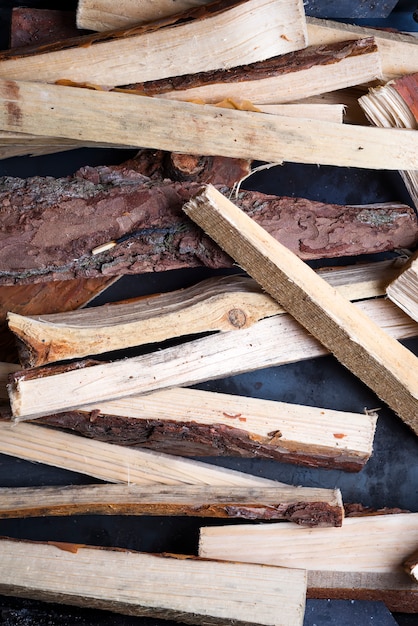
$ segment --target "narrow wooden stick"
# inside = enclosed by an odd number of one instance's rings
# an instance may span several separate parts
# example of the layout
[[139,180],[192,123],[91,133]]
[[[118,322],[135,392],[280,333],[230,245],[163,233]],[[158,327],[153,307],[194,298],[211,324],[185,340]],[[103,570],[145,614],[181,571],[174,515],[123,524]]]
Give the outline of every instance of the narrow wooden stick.
[[418,435],[418,381],[415,375],[418,361],[415,355],[379,328],[371,319],[338,293],[295,255],[270,236],[267,232],[241,211],[212,186],[207,186],[201,194],[187,203],[183,208],[186,214],[194,220],[253,277],[271,295],[349,369],[365,383],[400,416],[407,425]]
[[302,626],[306,592],[306,571],[207,561],[172,555],[159,556],[120,549],[94,548],[68,543],[40,543],[1,539],[0,546],[2,557],[0,563],[0,593],[106,610],[124,614],[161,618],[195,624],[247,626],[253,624],[292,626]]
[[[283,313],[282,309],[278,303],[259,289],[256,282],[241,275],[209,279],[186,289],[83,310],[39,315],[20,315],[11,307],[7,317],[9,329],[15,334],[18,343],[20,362],[26,367],[33,367],[61,360],[72,359],[161,341],[178,336],[209,331],[226,331],[244,328],[265,317]],[[386,287],[400,272],[392,262],[383,261],[378,263],[319,270],[321,277],[339,290],[350,300],[356,300],[384,295]]]
[[21,424],[17,426],[7,421],[0,421],[0,453],[81,473],[110,482],[143,485],[182,485],[180,484],[219,486],[275,486],[288,487],[288,485],[248,474],[191,460],[149,451],[130,449],[84,438],[31,424]]
[[27,487],[15,489],[0,488],[0,519],[47,516],[62,516],[86,514],[127,515],[185,516],[269,520],[276,519],[285,520],[305,526],[341,526],[344,513],[339,490],[320,489],[297,487],[225,487],[199,487],[187,485],[169,488],[157,485],[149,487],[110,485],[51,487]]
[[145,95],[185,101],[201,101],[215,104],[231,98],[235,102],[249,101],[255,105],[286,103],[323,93],[371,82],[382,78],[379,53],[373,37],[367,39],[336,43],[323,46],[315,46],[248,65],[208,72],[183,75],[163,80],[146,82],[132,85],[128,88]]
[[418,134],[401,129],[383,129],[274,116],[263,113],[222,109],[209,105],[204,106],[187,102],[179,102],[121,93],[98,91],[65,86],[0,80],[0,129],[44,136],[53,136],[97,142],[150,148],[204,155],[220,155],[279,163],[285,161],[360,167],[372,169],[418,169]]
[[[212,379],[316,357],[327,354],[327,350],[287,314],[264,319],[248,328],[240,330],[239,341],[235,332],[214,335],[138,357],[134,357],[111,363],[94,364],[81,362],[70,371],[60,366],[21,371],[14,374],[9,386],[9,393],[13,415],[16,419],[37,417],[70,409],[78,409],[90,404],[175,386],[186,386]],[[373,315],[377,323],[398,338],[417,335],[417,325],[395,306],[385,301],[371,300],[353,305]]]

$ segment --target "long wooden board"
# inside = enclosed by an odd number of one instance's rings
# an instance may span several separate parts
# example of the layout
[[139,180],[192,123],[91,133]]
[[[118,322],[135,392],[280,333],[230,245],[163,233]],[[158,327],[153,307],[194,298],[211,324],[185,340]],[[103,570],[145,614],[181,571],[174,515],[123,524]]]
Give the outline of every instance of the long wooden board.
[[313,270],[277,241],[212,186],[206,186],[203,192],[184,206],[183,210],[226,251],[271,295],[350,370],[365,383],[400,416],[405,423],[418,435],[418,382],[416,375],[418,361],[416,356],[386,333],[368,317],[319,277]]
[[191,154],[227,156],[280,163],[286,161],[377,169],[418,169],[418,134],[402,129],[384,129],[291,118],[255,112],[220,109],[215,106],[173,101],[121,93],[89,90],[66,86],[4,80],[0,80],[0,130],[29,133],[35,135],[63,137],[95,142],[152,148]]
[[[238,342],[236,331],[206,337],[137,357],[85,367],[81,361],[72,371],[55,370],[52,365],[48,368],[16,372],[8,389],[14,418],[31,418],[71,409],[81,408],[85,405],[175,386],[187,386],[212,379],[316,357],[327,354],[326,348],[310,335],[291,317],[283,314],[262,320],[245,329],[240,329]],[[376,323],[397,338],[416,336],[418,329],[417,324],[390,302],[370,300],[355,304],[368,314],[373,315]]]
[[2,557],[0,561],[0,594],[14,595],[85,607],[105,609],[124,614],[176,620],[191,624],[212,624],[246,626],[253,624],[273,626],[302,626],[306,592],[306,575],[304,571],[207,561],[193,558],[154,555],[119,549],[94,548],[72,544],[24,542],[2,539],[0,545]]
[[185,485],[179,487],[154,485],[150,487],[140,487],[133,485],[81,485],[63,487],[24,487],[15,489],[9,488],[0,489],[0,519],[47,516],[62,516],[86,514],[123,515],[188,516],[222,518],[236,518],[254,520],[285,520],[305,526],[341,526],[344,513],[341,497],[339,490],[320,489],[297,487],[229,487],[208,487]]

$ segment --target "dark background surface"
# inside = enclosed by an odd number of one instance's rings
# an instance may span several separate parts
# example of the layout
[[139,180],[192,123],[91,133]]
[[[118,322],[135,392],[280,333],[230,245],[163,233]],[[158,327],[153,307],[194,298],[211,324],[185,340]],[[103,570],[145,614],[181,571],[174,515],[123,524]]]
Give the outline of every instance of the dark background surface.
[[[418,512],[418,439],[380,400],[331,356],[304,362],[262,370],[200,385],[204,389],[356,412],[380,407],[373,457],[360,473],[350,474],[335,470],[315,470],[261,459],[207,458],[202,460],[296,485],[340,488],[345,502],[358,502],[375,508],[398,507]],[[63,541],[157,552],[196,553],[199,527],[224,521],[185,518],[98,516],[74,516],[66,518],[0,520],[0,535],[26,539]],[[383,201],[403,201],[412,205],[398,173],[286,164],[257,174],[246,181],[245,187],[279,195],[304,196],[314,200],[343,204],[359,204]],[[17,626],[78,624],[85,626],[104,624],[155,626],[170,622],[146,618],[135,618],[11,598],[0,598],[0,625]],[[418,623],[418,616],[397,614],[392,617],[382,603],[328,601],[308,601],[305,622],[306,626],[333,624],[340,626],[351,624],[358,626],[400,624],[406,626]],[[0,162],[0,175],[28,176],[33,175],[66,176],[83,165],[119,163],[135,153],[128,151],[86,149],[44,157],[11,159]],[[174,271],[123,278],[96,300],[96,304],[188,286],[212,274],[208,269]],[[0,455],[0,487],[43,485],[91,484],[98,481],[85,476]],[[379,20],[379,25],[396,26],[409,31],[418,30],[418,25],[411,17],[418,3],[401,1],[387,20]],[[23,6],[18,2],[0,2],[0,48],[8,46],[8,27],[11,6]],[[25,6],[41,8],[75,8],[76,3],[24,2]],[[361,24],[377,25],[376,19],[349,20]],[[418,355],[418,339],[405,344]],[[358,6],[358,1],[344,4]]]

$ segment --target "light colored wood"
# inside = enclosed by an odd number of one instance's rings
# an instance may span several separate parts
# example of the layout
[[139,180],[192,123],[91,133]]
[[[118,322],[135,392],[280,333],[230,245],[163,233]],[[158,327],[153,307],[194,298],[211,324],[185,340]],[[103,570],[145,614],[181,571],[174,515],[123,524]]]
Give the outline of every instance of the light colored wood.
[[395,573],[401,570],[402,563],[410,553],[411,546],[418,543],[418,513],[404,513],[346,518],[341,528],[317,528],[307,529],[288,523],[258,525],[205,527],[201,529],[199,549],[199,555],[206,558],[213,558],[290,567],[321,571]]
[[338,360],[373,390],[418,435],[418,380],[416,376],[418,360],[415,355],[386,333],[368,317],[322,279],[307,265],[275,239],[212,186],[208,184],[200,194],[188,202],[183,208],[186,214],[200,226],[242,267],[300,323],[336,356]]
[[260,485],[256,487],[208,487],[185,485],[178,487],[169,487],[154,485],[150,487],[111,485],[79,485],[63,487],[44,487],[0,488],[0,518],[5,519],[27,517],[81,515],[79,514],[185,516],[252,519],[283,519],[309,526],[318,524],[323,525],[341,526],[344,513],[340,490],[297,487],[265,487]]
[[63,137],[88,141],[166,150],[191,154],[210,155],[220,154],[226,156],[276,162],[286,161],[361,167],[373,169],[418,169],[418,134],[402,129],[382,129],[276,116],[255,112],[220,109],[213,106],[167,100],[114,92],[96,91],[65,86],[0,80],[0,130],[31,133],[36,135]]
[[179,485],[184,484],[218,486],[289,486],[271,480],[192,460],[150,451],[136,450],[92,440],[32,424],[14,424],[8,421],[0,422],[0,453],[81,473],[110,482],[143,485],[161,484],[166,485]]
[[[262,318],[283,313],[283,309],[269,296],[261,291],[253,280],[240,276],[228,276],[209,279],[191,287],[173,292],[76,311],[34,316],[19,315],[10,311],[7,316],[9,328],[24,345],[24,365],[33,367],[56,361],[83,357],[145,344],[159,342],[178,336],[211,331],[226,331],[246,328]],[[398,274],[393,263],[385,261],[381,263],[320,270],[319,274],[351,300],[367,298],[384,295],[387,284]]]
[[116,6],[114,0],[79,0],[77,7],[77,28],[96,31],[105,31],[153,21],[179,13],[192,7],[209,4],[210,0],[140,0],[121,0]]
[[321,54],[318,55],[318,63],[307,68],[301,67],[291,71],[291,67],[287,68],[286,72],[260,79],[244,79],[238,82],[225,80],[221,82],[212,81],[208,84],[184,89],[177,89],[161,93],[160,97],[165,99],[186,101],[201,100],[206,103],[214,104],[229,98],[236,101],[247,100],[251,102],[257,107],[264,104],[275,104],[292,102],[312,96],[374,81],[382,78],[379,54],[377,50],[350,56],[343,56],[335,52],[335,62],[321,65]]
[[410,35],[369,28],[327,20],[318,19],[308,16],[307,21],[308,39],[309,45],[317,45],[365,37],[375,37],[381,57],[382,69],[385,80],[387,80],[418,71],[418,39]]
[[[25,380],[24,371],[9,389],[13,415],[16,419],[31,418],[71,409],[79,409],[86,405],[176,386],[187,386],[208,380],[316,357],[327,354],[327,350],[287,314],[263,319],[247,329],[240,329],[239,340],[235,332],[209,336],[149,354],[29,380]],[[418,325],[395,306],[386,301],[371,300],[355,304],[387,332],[399,339],[418,335]]]
[[[397,88],[399,82],[401,85],[404,79],[400,79],[391,81],[385,85],[375,88],[371,88],[368,93],[359,98],[359,104],[372,124],[378,127],[389,128],[405,128],[418,131],[418,112],[414,116],[413,104],[406,102],[402,96],[403,94],[402,88]],[[418,170],[400,171],[400,173],[409,193],[414,203],[416,211],[418,208]],[[415,90],[418,94],[418,72],[415,75],[406,77],[408,81],[407,92],[412,101]],[[418,97],[416,97],[417,101],[415,105],[416,110],[418,111]]]
[[55,51],[34,54],[0,59],[0,76],[7,79],[52,82],[68,80],[78,83],[91,83],[101,86],[111,87],[221,68],[228,68],[265,59],[303,48],[306,44],[306,24],[302,0],[247,0],[234,6],[206,15],[204,19],[186,20],[160,28],[151,28],[139,34],[133,33],[103,41],[92,41],[91,45],[80,45]]
[[267,105],[260,104],[256,107],[262,112],[282,116],[320,120],[336,123],[342,123],[344,114],[344,105],[339,103],[328,104],[326,103],[300,103],[277,104]]
[[403,566],[407,574],[417,583],[418,581],[418,550],[415,550],[413,554],[409,555],[405,560]]
[[[0,131],[0,160],[20,156],[38,156],[87,147],[97,148],[104,147],[109,148],[109,144],[102,145],[94,142],[85,142],[52,137],[43,137],[20,133],[13,133],[5,131]],[[314,119],[337,123],[343,123],[344,105],[340,104],[319,104],[258,105],[258,109],[262,112],[290,117]],[[111,147],[126,149],[127,146],[114,145]]]
[[391,301],[413,319],[418,322],[418,254],[415,253],[406,267],[399,274],[387,287],[386,292]]
[[192,558],[154,555],[110,548],[92,548],[75,544],[26,542],[2,539],[0,545],[2,557],[0,564],[0,590],[2,594],[15,595],[93,608],[107,609],[116,612],[158,618],[175,619],[192,624],[233,624],[239,626],[254,624],[290,626],[302,625],[306,592],[306,571],[207,561]]

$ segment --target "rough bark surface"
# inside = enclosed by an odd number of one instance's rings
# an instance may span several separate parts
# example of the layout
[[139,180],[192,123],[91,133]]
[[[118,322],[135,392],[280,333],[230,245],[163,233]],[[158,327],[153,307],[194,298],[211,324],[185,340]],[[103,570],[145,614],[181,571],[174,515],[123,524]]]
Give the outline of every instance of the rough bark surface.
[[75,12],[71,11],[67,11],[43,9],[36,9],[25,7],[15,7],[12,11],[11,21],[10,42],[10,48],[17,48],[25,46],[36,46],[86,34],[88,32],[77,29],[76,23]]
[[368,459],[356,458],[343,449],[335,451],[334,455],[319,446],[286,446],[286,441],[281,447],[276,438],[273,445],[262,441],[259,436],[251,436],[250,432],[242,428],[217,424],[199,424],[195,422],[179,422],[175,420],[141,419],[108,415],[93,411],[89,413],[81,411],[69,411],[62,413],[40,418],[35,422],[77,433],[83,436],[118,445],[147,448],[170,454],[186,456],[231,456],[267,458],[281,462],[292,463],[309,467],[337,468],[352,472],[360,471]]
[[160,95],[166,92],[183,90],[218,83],[233,83],[258,80],[269,78],[303,70],[307,70],[314,66],[327,65],[337,63],[342,59],[378,51],[375,40],[371,37],[363,40],[348,41],[309,47],[301,50],[278,56],[262,61],[225,70],[217,70],[184,75],[170,78],[129,85],[125,88],[136,90],[148,96]]
[[[0,284],[7,285],[84,277],[113,276],[198,266],[214,268],[231,267],[233,262],[212,240],[183,215],[182,205],[200,190],[198,182],[160,180],[157,167],[152,178],[145,177],[130,164],[116,167],[84,167],[71,177],[58,179],[35,177],[27,179],[4,177],[0,180]],[[379,252],[400,247],[414,247],[418,238],[417,218],[410,207],[388,205],[377,210],[373,207],[349,207],[325,204],[304,199],[270,196],[258,192],[242,191],[235,197],[223,182],[219,189],[234,198],[237,204],[282,243],[304,260]],[[130,235],[111,249],[96,255],[92,254],[94,247]]]

